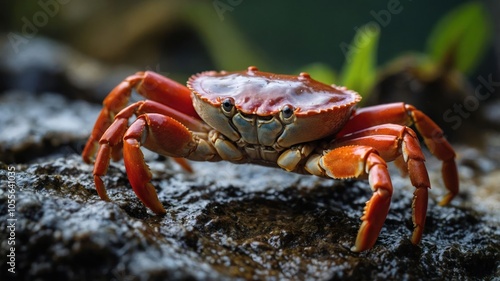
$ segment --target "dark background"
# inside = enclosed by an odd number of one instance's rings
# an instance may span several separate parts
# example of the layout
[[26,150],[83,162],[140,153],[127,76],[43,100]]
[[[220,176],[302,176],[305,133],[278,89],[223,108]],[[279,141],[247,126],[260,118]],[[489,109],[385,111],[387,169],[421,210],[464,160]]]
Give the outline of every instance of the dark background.
[[[85,54],[110,64],[131,64],[138,69],[159,67],[163,71],[183,78],[193,73],[208,69],[242,69],[251,64],[276,72],[294,73],[307,64],[322,62],[337,70],[343,65],[345,58],[340,46],[343,42],[350,44],[357,28],[374,20],[382,26],[378,54],[378,64],[382,65],[397,56],[411,51],[424,52],[427,44],[427,38],[432,28],[447,11],[466,1],[414,1],[410,0],[390,1],[318,1],[307,3],[300,1],[250,1],[246,0],[192,1],[125,1],[109,0],[105,1],[53,0],[40,2],[56,4],[58,11],[49,17],[48,23],[39,27],[36,36],[47,36],[66,43]],[[14,32],[22,34],[24,17],[33,23],[33,17],[41,10],[39,1],[8,1],[0,11],[1,31],[5,33]],[[476,72],[494,72],[497,60],[492,44]],[[493,1],[484,1],[495,20],[499,6]],[[388,5],[400,12],[387,17]],[[235,58],[224,62],[223,56]]]
[[[394,0],[364,1],[256,1],[246,0],[187,1],[79,0],[3,1],[0,5],[0,183],[6,182],[10,167],[15,167],[18,190],[16,194],[16,260],[19,280],[199,280],[241,279],[376,280],[475,280],[499,277],[499,258],[500,104],[499,99],[500,5],[498,0],[481,1],[486,7],[494,34],[474,68],[463,74],[451,67],[428,73],[418,59],[426,54],[432,29],[445,15],[466,1]],[[178,166],[155,153],[146,154],[147,163],[152,168],[154,185],[169,214],[164,217],[155,216],[142,205],[130,188],[123,162],[112,162],[104,179],[112,202],[100,200],[95,189],[92,167],[81,160],[82,148],[90,134],[104,98],[121,80],[137,71],[152,70],[182,83],[192,74],[211,69],[240,70],[254,64],[264,71],[296,74],[317,62],[338,78],[347,59],[341,46],[350,45],[358,28],[371,22],[381,26],[376,60],[378,67],[375,85],[362,105],[402,101],[415,105],[440,125],[457,153],[460,192],[448,207],[436,206],[445,191],[439,161],[424,148],[432,186],[424,236],[421,245],[410,244],[412,197],[414,190],[409,180],[391,171],[394,190],[390,211],[376,245],[372,250],[359,254],[350,251],[366,202],[372,195],[367,181],[333,181],[287,173],[259,166],[193,162],[195,173],[185,173]],[[7,239],[0,240],[0,280],[12,277],[6,268]],[[6,229],[8,192],[0,192],[0,229]],[[488,97],[479,101],[473,90],[482,85],[478,77],[496,82],[483,92]]]

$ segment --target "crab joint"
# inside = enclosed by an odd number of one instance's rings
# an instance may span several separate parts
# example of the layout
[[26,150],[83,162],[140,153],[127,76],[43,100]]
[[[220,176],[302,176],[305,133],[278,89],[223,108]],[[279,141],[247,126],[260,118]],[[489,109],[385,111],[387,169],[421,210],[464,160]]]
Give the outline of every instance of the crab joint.
[[297,166],[302,160],[310,155],[314,148],[312,145],[302,145],[287,150],[283,152],[277,160],[277,164],[282,168],[289,172],[296,170]]

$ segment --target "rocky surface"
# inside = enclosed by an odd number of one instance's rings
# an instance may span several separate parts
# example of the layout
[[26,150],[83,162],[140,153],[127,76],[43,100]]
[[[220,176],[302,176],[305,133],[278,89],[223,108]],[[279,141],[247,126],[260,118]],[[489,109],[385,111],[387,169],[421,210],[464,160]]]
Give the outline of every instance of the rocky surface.
[[21,163],[28,162],[40,157],[57,154],[62,154],[74,152],[79,148],[74,145],[81,146],[83,141],[90,131],[100,109],[96,106],[82,101],[72,101],[60,95],[49,93],[39,94],[23,91],[10,91],[0,96],[0,122],[2,130],[0,138],[0,161],[7,163]]
[[[407,178],[402,178],[394,170],[393,179],[395,190],[390,212],[375,247],[363,253],[354,253],[349,250],[357,233],[364,204],[372,194],[366,181],[336,181],[292,174],[276,169],[247,165],[234,165],[227,163],[192,163],[195,173],[189,174],[170,161],[147,153],[160,199],[167,208],[166,216],[155,216],[142,205],[131,190],[122,162],[112,163],[105,181],[112,203],[100,200],[94,188],[91,174],[92,167],[81,162],[79,151],[94,121],[100,107],[50,94],[33,95],[12,92],[0,96],[0,146],[2,151],[0,169],[0,225],[1,231],[0,280],[12,280],[9,262],[10,247],[14,247],[16,280],[165,280],[238,280],[337,280],[341,279],[372,280],[491,280],[500,276],[500,200],[498,190],[500,178],[500,133],[488,133],[484,147],[480,149],[456,144],[462,186],[460,194],[449,206],[439,207],[436,203],[444,193],[440,178],[438,161],[429,156],[428,165],[433,182],[426,226],[422,243],[417,246],[410,244],[412,189]],[[11,194],[15,195],[15,206],[8,201]],[[15,193],[10,193],[9,184],[15,184]],[[9,239],[13,234],[15,245],[9,245]],[[15,229],[9,228],[14,221]]]

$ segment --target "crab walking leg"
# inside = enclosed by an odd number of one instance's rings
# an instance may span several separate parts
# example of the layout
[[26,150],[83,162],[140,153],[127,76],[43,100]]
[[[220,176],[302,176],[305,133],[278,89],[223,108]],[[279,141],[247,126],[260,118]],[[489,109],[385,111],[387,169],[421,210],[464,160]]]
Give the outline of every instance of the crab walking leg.
[[155,189],[150,182],[152,176],[144,160],[143,154],[140,149],[141,145],[149,149],[164,155],[179,157],[184,157],[189,155],[197,146],[190,131],[183,125],[177,121],[169,117],[163,115],[151,113],[142,115],[129,127],[123,139],[123,151],[124,161],[128,177],[134,191],[141,201],[156,214],[164,214],[165,210],[158,199]]
[[[134,132],[144,119],[150,120],[149,116],[153,116],[156,125],[153,137],[157,137],[153,146],[146,143],[155,151],[169,155],[183,157],[183,154],[176,155],[176,150],[172,150],[168,144],[176,144],[176,141],[184,141],[181,137],[187,134],[191,135],[190,130],[202,134],[207,133],[210,128],[198,119],[175,110],[165,105],[147,100],[134,103],[123,109],[115,116],[115,120],[107,129],[99,141],[99,146],[93,172],[96,189],[99,195],[103,200],[110,201],[108,197],[101,177],[106,174],[109,164],[111,158],[121,158],[121,154],[126,133],[130,136]],[[151,190],[146,184],[141,201],[143,197],[150,202],[149,204],[156,213],[162,211],[155,202],[151,198],[157,198],[153,195],[154,189]],[[199,140],[203,145],[199,146],[206,150],[198,155],[204,159],[210,159],[212,151],[207,143]],[[176,126],[171,125],[163,130],[171,135],[158,133],[162,128],[157,121],[164,119],[170,120],[165,124],[176,124]],[[135,115],[140,115],[136,122],[128,130],[128,120]],[[184,161],[178,161],[184,169],[191,171],[190,166],[185,162],[184,158],[175,158]],[[146,178],[150,177],[146,172],[141,177]],[[144,163],[143,159],[139,156],[140,162],[135,163]],[[165,142],[160,142],[161,138],[158,137],[164,137]],[[149,136],[144,133],[144,137]]]
[[336,140],[335,144],[340,146],[351,145],[366,145],[374,148],[381,156],[387,162],[402,158],[405,162],[410,179],[412,184],[416,189],[414,193],[412,204],[412,219],[414,228],[411,240],[413,244],[418,244],[422,236],[425,224],[428,200],[428,190],[430,187],[430,180],[424,163],[425,158],[421,150],[417,136],[409,127],[391,124],[376,126],[359,131],[340,139]]
[[354,246],[350,249],[355,252],[363,251],[372,248],[376,241],[387,216],[389,210],[393,189],[389,173],[385,162],[377,153],[373,148],[366,146],[359,146],[355,145],[336,148],[323,155],[313,155],[306,161],[306,170],[315,175],[337,179],[357,178],[368,175],[369,183],[373,193],[372,197],[366,204],[363,215],[361,218],[362,222]]
[[[131,149],[132,142],[136,141],[140,144],[143,139],[146,147],[168,156],[183,157],[188,155],[184,152],[197,144],[193,144],[191,133],[185,125],[192,129],[202,133],[208,130],[207,126],[197,119],[174,110],[164,105],[150,101],[140,101],[129,106],[118,113],[114,121],[105,132],[99,142],[100,146],[97,155],[93,173],[97,192],[102,199],[110,201],[108,197],[101,177],[105,175],[111,158],[118,151],[122,151],[122,145],[125,163],[129,178],[135,192],[142,201],[156,213],[162,213],[163,208],[159,202],[153,187],[149,183],[151,176],[144,162],[142,151]],[[140,116],[128,129],[128,119],[135,114]],[[142,162],[146,170],[132,169],[131,165],[141,165]],[[183,168],[190,169],[189,165]],[[182,120],[182,124],[177,119]],[[142,179],[146,182],[141,183]]]
[[[189,130],[197,132],[208,132],[211,128],[199,119],[185,114],[167,106],[160,103],[148,100],[147,100],[134,103],[125,108],[116,115],[115,120],[123,118],[128,119],[134,115],[138,116],[143,114],[152,113],[156,113],[173,118],[181,123],[186,126]],[[189,166],[184,158],[174,158],[186,171],[193,172]],[[121,159],[121,154],[118,153],[122,150],[117,148],[113,148],[113,155],[112,159],[117,160]]]
[[[160,103],[149,100],[140,101],[131,105],[123,110],[125,116],[129,115],[130,119],[133,110],[137,116],[148,113],[156,113],[173,118],[181,123],[185,126],[190,130],[196,132],[207,132],[212,129],[199,119],[189,115],[185,114],[167,106]],[[173,159],[186,171],[193,172],[191,167],[185,158],[174,157]],[[122,112],[120,112],[116,118],[119,118]]]
[[167,78],[153,72],[148,71],[146,72],[139,72],[126,78],[110,92],[103,102],[103,108],[100,113],[84,149],[82,155],[83,160],[88,163],[91,163],[91,158],[97,150],[98,146],[98,142],[106,130],[112,123],[117,113],[127,106],[131,95],[132,89],[136,89],[138,93],[148,99],[165,105],[189,116],[199,119],[198,115],[194,109],[190,95],[190,91],[187,87]]
[[[160,152],[166,150],[171,154],[182,155],[187,155],[190,150],[191,135],[185,126],[171,118],[157,114],[146,114],[140,116],[129,128],[124,137],[123,149],[124,157],[124,161],[128,177],[134,191],[141,201],[156,214],[163,214],[166,212],[158,198],[154,187],[150,182],[152,176],[144,160],[144,156],[140,148],[141,144],[153,150]],[[157,142],[162,139],[167,140],[162,147],[158,147]]]
[[436,123],[431,120],[428,116],[413,106],[402,103],[389,104],[374,106],[358,109],[353,115],[345,127],[337,134],[337,138],[341,137],[366,128],[389,123],[409,126],[414,125],[423,138],[426,145],[431,153],[443,162],[441,171],[444,183],[449,193],[440,201],[439,205],[446,205],[459,193],[459,184],[457,167],[455,161],[455,153],[452,147],[444,137],[443,132]]
[[[110,159],[118,160],[121,159],[122,145],[122,138],[126,131],[128,126],[128,120],[135,114],[139,114],[142,112],[160,112],[167,115],[178,118],[195,128],[200,128],[202,123],[195,120],[191,117],[169,108],[161,104],[150,101],[143,101],[132,104],[123,109],[115,116],[115,120],[108,126],[106,130],[102,135],[99,141],[99,146],[93,172],[96,189],[102,200],[110,201],[109,197],[108,197],[101,177],[105,175],[109,165]],[[190,170],[189,166],[184,168]],[[199,127],[195,125],[200,124]]]
[[93,173],[96,189],[100,198],[106,201],[110,201],[109,197],[108,197],[101,177],[106,174],[112,154],[113,148],[121,146],[122,137],[125,132],[127,128],[128,119],[119,119],[114,122],[111,125],[106,131],[100,140],[100,144],[94,166]]
[[443,135],[443,131],[426,115],[411,105],[406,105],[405,107],[412,119],[417,130],[422,134],[424,141],[430,152],[443,162],[441,172],[444,183],[449,192],[444,197],[439,203],[440,206],[446,205],[458,194],[459,188],[458,172],[455,160],[455,153],[450,144],[446,140]]

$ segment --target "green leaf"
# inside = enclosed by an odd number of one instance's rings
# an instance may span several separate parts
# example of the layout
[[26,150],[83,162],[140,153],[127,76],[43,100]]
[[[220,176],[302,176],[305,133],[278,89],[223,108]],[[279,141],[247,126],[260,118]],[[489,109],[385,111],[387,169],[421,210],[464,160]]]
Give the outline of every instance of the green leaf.
[[207,48],[218,70],[231,70],[244,69],[249,66],[253,65],[263,70],[267,69],[271,69],[265,59],[258,54],[258,50],[251,43],[238,29],[236,24],[232,21],[231,17],[228,13],[222,18],[217,17],[217,12],[211,2],[203,1],[193,1],[193,4],[187,5],[184,14],[184,19],[192,25],[199,34]]
[[491,39],[492,33],[492,28],[490,20],[481,3],[473,1],[461,5],[457,7],[444,16],[436,25],[430,35],[427,42],[427,52],[433,60],[442,64],[450,64],[455,68],[464,73],[469,73],[473,70],[483,54]]
[[298,72],[305,72],[309,73],[311,77],[315,80],[319,81],[326,84],[332,84],[335,82],[336,76],[335,72],[331,67],[324,63],[316,62],[318,63],[312,63],[305,66],[301,68]]
[[371,90],[375,81],[376,75],[376,55],[380,30],[378,26],[367,24],[358,29],[353,40],[350,45],[345,44],[340,46],[346,57],[346,61],[341,71],[339,84],[347,87],[348,88],[359,92],[361,96],[365,97]]

